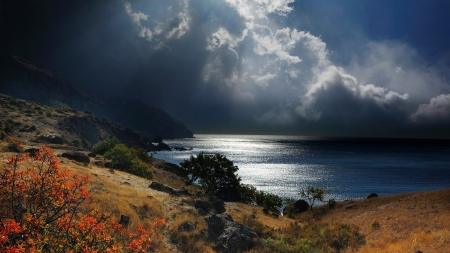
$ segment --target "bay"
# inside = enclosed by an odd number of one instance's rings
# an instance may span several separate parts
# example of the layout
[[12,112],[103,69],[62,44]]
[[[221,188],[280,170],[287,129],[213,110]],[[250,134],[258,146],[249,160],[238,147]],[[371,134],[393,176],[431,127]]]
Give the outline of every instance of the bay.
[[195,135],[195,138],[169,140],[165,141],[170,147],[184,147],[192,150],[182,151],[166,151],[153,154],[154,157],[178,164],[192,155],[196,155],[201,152],[212,154],[219,153],[231,160],[239,167],[238,173],[244,184],[250,184],[261,190],[273,193],[283,197],[298,199],[298,192],[305,186],[325,187],[327,191],[327,198],[334,198],[338,201],[349,199],[361,199],[374,192],[381,196],[407,192],[442,189],[450,187],[450,140],[379,139],[355,138],[328,138],[285,136],[253,135]]

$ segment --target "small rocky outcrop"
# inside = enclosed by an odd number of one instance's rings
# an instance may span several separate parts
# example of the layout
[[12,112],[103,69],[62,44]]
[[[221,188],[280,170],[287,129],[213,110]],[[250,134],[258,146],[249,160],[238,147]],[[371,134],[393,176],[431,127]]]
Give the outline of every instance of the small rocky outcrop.
[[35,156],[38,151],[39,153],[39,149],[35,148],[28,148],[30,149],[26,149],[25,152],[29,154],[29,156]]
[[378,194],[374,193],[372,193],[366,197],[368,198],[366,199],[374,198],[378,197]]
[[170,151],[172,150],[169,145],[165,144],[167,143],[160,142],[156,147],[157,151]]
[[170,194],[173,195],[189,195],[188,191],[186,190],[177,190],[163,184],[156,182],[152,182],[149,186],[149,188],[159,191],[165,192]]
[[210,213],[210,212],[214,212],[216,214],[220,214],[225,212],[226,211],[225,204],[222,200],[212,197],[209,201],[207,200],[195,200],[194,202],[194,206],[201,215],[206,215]]
[[88,156],[83,153],[79,152],[75,152],[71,153],[64,153],[63,152],[62,157],[72,160],[82,163],[86,166],[89,164],[90,160]]
[[204,215],[208,214],[214,208],[213,204],[209,201],[205,200],[195,200],[194,203],[194,207],[198,210],[199,214]]
[[178,231],[181,232],[189,232],[195,230],[196,226],[194,224],[187,222],[185,222],[181,224],[178,227]]
[[220,252],[224,252],[228,253],[235,252],[240,252],[248,249],[252,247],[254,239],[259,237],[256,233],[248,227],[242,224],[235,222],[229,215],[219,214],[214,214],[206,219],[208,226],[208,230],[210,238],[216,245],[215,249]]
[[220,214],[225,212],[226,210],[225,204],[223,200],[216,198],[211,198],[210,201],[213,206],[214,209],[216,213]]
[[64,144],[65,141],[64,140],[61,136],[57,136],[51,135],[45,136],[41,135],[37,137],[35,141],[40,143],[57,144]]

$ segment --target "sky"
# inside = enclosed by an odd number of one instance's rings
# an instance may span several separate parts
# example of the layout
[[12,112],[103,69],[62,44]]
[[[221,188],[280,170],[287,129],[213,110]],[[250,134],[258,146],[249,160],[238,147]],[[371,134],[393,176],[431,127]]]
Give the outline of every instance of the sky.
[[17,1],[5,0],[0,5],[0,51],[29,59],[65,78],[81,90],[107,97],[133,97],[163,109],[186,124],[195,133],[274,134],[323,136],[437,138],[450,138],[450,14],[450,1],[444,0],[338,0],[143,0]]

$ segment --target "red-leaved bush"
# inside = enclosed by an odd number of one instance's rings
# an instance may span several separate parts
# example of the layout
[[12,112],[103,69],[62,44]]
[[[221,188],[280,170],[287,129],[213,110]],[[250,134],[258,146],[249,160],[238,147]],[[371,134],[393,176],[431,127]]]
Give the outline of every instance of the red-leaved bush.
[[23,154],[18,154],[10,158],[6,167],[0,174],[0,253],[35,252],[147,252],[152,244],[151,236],[155,233],[148,229],[164,224],[164,218],[149,225],[147,229],[141,226],[133,233],[128,231],[116,222],[112,222],[108,216],[99,212],[90,206],[91,198],[87,187],[89,180],[88,176],[80,176],[60,167],[59,161],[50,148],[44,146],[33,155]]

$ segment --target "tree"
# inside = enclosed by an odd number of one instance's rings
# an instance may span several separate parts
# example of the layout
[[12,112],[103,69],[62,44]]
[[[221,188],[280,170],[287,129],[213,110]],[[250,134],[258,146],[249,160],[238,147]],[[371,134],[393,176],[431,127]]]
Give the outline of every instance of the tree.
[[189,178],[189,183],[198,183],[207,188],[206,193],[215,194],[219,188],[223,188],[232,187],[237,188],[239,185],[241,180],[236,173],[238,171],[238,167],[233,164],[234,163],[222,155],[218,154],[211,155],[200,152],[197,157],[191,156],[189,160],[184,160],[180,165]]
[[[90,207],[91,199],[90,192],[86,187],[89,181],[89,177],[70,173],[69,171],[61,168],[56,156],[50,148],[44,146],[32,156],[19,153],[9,159],[7,166],[0,174],[0,253],[39,252],[126,252],[141,253],[146,252],[151,246],[152,241],[150,237],[154,232],[139,225],[137,233],[128,233],[119,223],[111,221],[109,216]],[[19,168],[20,163],[26,163],[31,166],[27,168]],[[156,226],[163,224],[165,220],[159,220],[152,225]]]
[[324,201],[325,189],[326,188],[321,188],[317,187],[317,188],[312,186],[308,186],[304,188],[299,193],[301,197],[305,197],[307,198],[310,205],[311,211],[316,200],[322,201],[323,202]]

